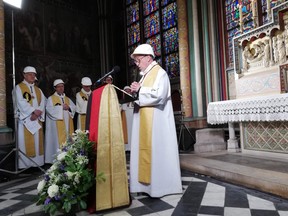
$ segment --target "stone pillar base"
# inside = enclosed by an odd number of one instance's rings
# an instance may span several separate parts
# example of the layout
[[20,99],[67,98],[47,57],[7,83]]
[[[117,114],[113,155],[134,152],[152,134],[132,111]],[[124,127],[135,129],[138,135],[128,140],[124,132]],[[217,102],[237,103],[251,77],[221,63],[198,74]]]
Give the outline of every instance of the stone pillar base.
[[226,146],[224,130],[222,129],[207,128],[205,129],[201,129],[196,131],[196,142],[194,146],[194,150],[196,153],[207,152],[221,151],[226,150]]
[[240,148],[238,146],[238,140],[236,139],[229,139],[227,142],[227,148],[228,152],[240,152]]

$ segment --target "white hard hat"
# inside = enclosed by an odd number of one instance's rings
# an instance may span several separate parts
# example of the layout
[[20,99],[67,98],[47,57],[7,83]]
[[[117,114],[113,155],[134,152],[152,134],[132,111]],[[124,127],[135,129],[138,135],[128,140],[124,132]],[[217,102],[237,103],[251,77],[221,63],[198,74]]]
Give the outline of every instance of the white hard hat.
[[54,88],[55,87],[59,84],[64,84],[63,80],[61,79],[56,79],[53,83]]
[[142,44],[138,46],[131,55],[131,58],[134,59],[135,57],[135,55],[149,55],[153,56],[154,59],[155,56],[152,46],[148,44]]
[[105,78],[111,78],[113,81],[113,79],[112,75],[109,75]]
[[91,86],[92,84],[92,82],[90,78],[88,77],[83,77],[81,81],[81,84],[85,86]]
[[37,74],[36,69],[34,67],[30,66],[26,66],[23,71],[23,73],[28,73],[28,72]]

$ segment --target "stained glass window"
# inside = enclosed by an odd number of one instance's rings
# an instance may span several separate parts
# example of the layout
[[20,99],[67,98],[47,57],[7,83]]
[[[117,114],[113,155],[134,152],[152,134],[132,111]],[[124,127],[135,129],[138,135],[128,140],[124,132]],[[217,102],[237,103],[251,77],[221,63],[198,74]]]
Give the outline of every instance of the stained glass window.
[[144,22],[144,26],[145,38],[148,38],[160,32],[160,27],[159,22],[160,24],[159,17],[159,12],[156,12],[152,14],[145,18]]
[[131,5],[127,8],[127,23],[128,25],[132,23],[134,23],[134,22],[139,20],[139,3],[137,2]]
[[175,2],[175,0],[161,0],[161,6],[164,6],[173,2]]
[[129,26],[127,30],[128,40],[128,44],[129,46],[136,43],[140,41],[140,31],[139,22],[134,24],[133,23],[130,27]]
[[149,44],[153,47],[154,52],[157,57],[160,57],[161,55],[161,46],[159,46],[161,43],[160,35],[159,34],[155,36],[150,38],[145,42]]
[[178,53],[174,53],[165,57],[165,68],[168,74],[171,78],[179,76],[179,57]]
[[177,10],[176,3],[172,3],[163,9],[162,13],[162,17],[163,29],[165,30],[170,28],[176,25],[177,21],[177,17],[176,16]]
[[159,1],[157,0],[143,0],[143,7],[144,13],[143,11],[144,16],[146,16],[159,9]]
[[225,2],[226,20],[226,24],[228,39],[228,45],[227,49],[228,53],[228,61],[230,66],[234,65],[233,64],[233,37],[234,37],[239,34],[240,34],[239,23],[239,5],[238,0],[226,0]]
[[250,21],[245,23],[244,24],[243,29],[243,33],[249,32],[249,31],[253,29],[253,20]]
[[135,2],[135,0],[126,0],[126,5],[128,5],[132,3],[133,2]]
[[168,53],[174,52],[178,50],[178,33],[177,28],[173,28],[169,30],[165,32],[164,31],[163,37],[163,41],[164,53],[166,54],[170,54]]
[[135,67],[133,62],[130,57],[131,54],[138,45],[142,43],[147,43],[153,46],[155,54],[155,59],[167,72],[171,78],[179,76],[179,65],[178,42],[177,15],[177,7],[176,0],[138,0],[136,1],[126,1],[127,31],[128,58],[129,72],[131,76],[135,71]]

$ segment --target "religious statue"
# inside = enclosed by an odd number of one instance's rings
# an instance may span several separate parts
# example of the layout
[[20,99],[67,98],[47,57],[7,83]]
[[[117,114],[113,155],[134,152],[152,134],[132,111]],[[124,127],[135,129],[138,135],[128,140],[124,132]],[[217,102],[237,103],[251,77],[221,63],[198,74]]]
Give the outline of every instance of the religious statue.
[[281,64],[285,62],[286,61],[286,57],[285,48],[284,39],[282,34],[278,34],[280,35],[277,35],[277,47],[278,51],[279,63]]
[[242,65],[243,71],[247,71],[249,67],[248,63],[248,59],[252,57],[252,55],[249,50],[249,47],[247,46],[246,45],[242,53]]
[[275,65],[277,62],[278,64],[279,58],[277,44],[277,38],[275,35],[272,39],[273,53],[273,57]]
[[263,63],[264,67],[269,67],[270,63],[270,47],[269,40],[265,40],[264,45],[265,43],[264,48],[264,52]]

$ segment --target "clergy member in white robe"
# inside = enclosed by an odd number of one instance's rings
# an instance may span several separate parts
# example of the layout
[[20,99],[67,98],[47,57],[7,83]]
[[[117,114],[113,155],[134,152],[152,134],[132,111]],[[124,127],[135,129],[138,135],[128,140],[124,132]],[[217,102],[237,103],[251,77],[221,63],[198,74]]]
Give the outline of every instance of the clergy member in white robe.
[[17,139],[19,150],[20,150],[18,160],[18,168],[22,169],[32,167],[42,166],[44,163],[44,145],[42,123],[45,119],[45,105],[46,99],[41,89],[34,85],[35,80],[37,72],[35,68],[30,66],[26,66],[23,71],[24,80],[20,83],[14,88],[12,93],[14,105],[15,112],[15,118],[17,121]]
[[68,137],[71,136],[74,131],[73,119],[76,109],[76,107],[72,100],[65,95],[64,90],[64,82],[60,79],[56,79],[53,84],[56,92],[47,99],[46,110],[46,125],[45,148],[45,163],[52,163],[55,158],[58,149],[62,147],[63,143],[65,143]]
[[[124,115],[126,122],[125,127],[126,125],[126,129],[124,128],[123,127],[123,132],[128,134],[125,134],[124,135],[125,147],[125,151],[130,151],[131,149],[131,142],[132,128],[133,118],[134,102],[132,101],[124,103],[121,104],[121,111],[125,112],[125,115]],[[128,86],[126,86],[122,89],[129,94],[131,94],[131,88]],[[123,96],[124,98],[126,97],[124,96]],[[125,135],[127,136],[126,138]]]
[[92,82],[90,78],[88,77],[83,77],[81,81],[82,89],[76,95],[76,112],[78,113],[77,122],[77,129],[84,130],[85,130],[86,121],[86,117],[87,107],[88,100],[91,94],[91,88]]
[[143,76],[139,82],[133,82],[130,87],[133,93],[137,94],[138,98],[134,104],[134,110],[132,134],[131,145],[130,172],[130,193],[143,192],[155,198],[164,196],[170,194],[182,193],[182,188],[178,148],[171,96],[170,91],[170,81],[166,72],[157,62],[153,60],[155,56],[153,49],[149,44],[142,44],[135,49],[131,56]]

